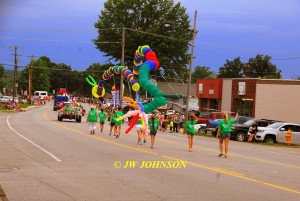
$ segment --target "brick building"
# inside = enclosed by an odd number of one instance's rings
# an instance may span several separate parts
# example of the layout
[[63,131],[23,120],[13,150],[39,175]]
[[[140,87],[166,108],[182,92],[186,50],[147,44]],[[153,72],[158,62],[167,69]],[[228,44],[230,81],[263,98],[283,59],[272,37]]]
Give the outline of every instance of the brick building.
[[231,79],[227,78],[223,79],[216,78],[218,79],[199,79],[197,82],[197,90],[196,94],[199,100],[200,111],[209,111],[213,110],[220,111],[228,111],[237,112],[241,115],[249,116],[257,118],[261,118],[272,119],[296,123],[300,123],[299,112],[300,114],[300,106],[299,102],[300,98],[300,80],[285,80],[265,79],[247,78],[241,79],[235,78]]

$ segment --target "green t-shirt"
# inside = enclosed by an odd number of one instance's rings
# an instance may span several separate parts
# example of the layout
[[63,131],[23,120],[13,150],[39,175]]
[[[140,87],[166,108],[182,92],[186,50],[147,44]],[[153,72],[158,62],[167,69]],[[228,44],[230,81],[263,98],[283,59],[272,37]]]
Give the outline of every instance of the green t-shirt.
[[142,121],[143,120],[139,119],[136,124],[137,125],[142,125]]
[[95,110],[89,110],[89,115],[88,122],[97,122],[97,111]]
[[111,115],[110,118],[111,123],[116,123],[116,119],[114,115]]
[[195,133],[194,126],[197,122],[197,120],[194,120],[193,122],[190,120],[185,123],[185,127],[187,128],[188,133],[193,134]]
[[106,112],[101,112],[99,113],[100,121],[100,122],[104,123],[105,122]]
[[77,110],[76,108],[75,113],[75,115],[78,115],[80,111],[81,110]]
[[[121,111],[116,111],[114,115],[116,119],[117,118],[120,117],[124,115]],[[122,124],[122,120],[117,121],[116,122],[115,121],[116,125],[121,125]]]
[[149,121],[148,119],[148,123],[150,131],[154,131],[158,129],[159,122],[158,119],[154,119],[154,122],[151,118]]
[[71,111],[70,107],[66,107],[64,108],[65,112],[70,112]]
[[233,119],[229,119],[228,125],[224,119],[222,119],[219,123],[218,128],[220,129],[220,133],[228,133],[229,131],[229,134],[232,130],[231,129],[232,124],[236,121]]

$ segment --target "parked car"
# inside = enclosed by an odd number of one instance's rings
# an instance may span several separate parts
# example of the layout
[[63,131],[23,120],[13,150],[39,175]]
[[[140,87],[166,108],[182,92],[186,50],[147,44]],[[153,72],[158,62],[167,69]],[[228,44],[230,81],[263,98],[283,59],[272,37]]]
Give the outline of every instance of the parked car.
[[8,96],[1,96],[0,98],[0,102],[5,103],[11,100],[12,102],[13,98],[14,97]]
[[166,113],[166,115],[173,115],[175,112],[175,110],[167,110]]
[[277,143],[275,142],[285,143],[286,141],[285,135],[289,127],[290,128],[292,129],[292,143],[300,145],[300,124],[278,122],[277,122],[265,127],[258,127],[258,131],[256,135],[255,134],[255,139],[258,141],[262,141],[268,143]]
[[[209,112],[207,113],[201,113],[199,114],[197,123],[200,124],[207,124],[207,121],[210,120],[222,119],[224,115],[225,112]],[[233,113],[229,113],[227,114],[231,117]]]
[[[214,120],[208,120],[207,122],[207,126],[205,131],[208,132],[208,131],[212,133],[216,136],[217,129],[217,125],[218,126],[221,119],[216,119]],[[243,124],[247,121],[253,119],[252,117],[242,116],[238,116],[236,121],[234,125],[238,125]],[[245,137],[247,137],[247,131],[245,134]]]
[[277,122],[276,120],[259,119],[257,120],[251,119],[242,124],[233,124],[231,129],[232,129],[231,135],[231,139],[241,142],[245,141],[247,140],[249,128],[253,125],[254,121],[256,121],[258,127],[266,127],[271,124]]

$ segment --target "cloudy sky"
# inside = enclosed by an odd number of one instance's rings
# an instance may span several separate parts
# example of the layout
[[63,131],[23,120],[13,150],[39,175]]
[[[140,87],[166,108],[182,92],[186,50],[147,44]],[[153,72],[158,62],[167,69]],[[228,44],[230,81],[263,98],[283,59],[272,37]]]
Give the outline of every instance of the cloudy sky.
[[[194,67],[198,65],[209,67],[216,72],[227,61],[240,56],[241,60],[245,62],[259,54],[272,56],[272,61],[282,72],[283,78],[290,79],[300,75],[300,19],[298,15],[300,8],[300,0],[200,0],[174,0],[181,3],[186,8],[191,20],[191,26],[194,22],[194,11],[198,10],[197,25],[198,34],[196,38]],[[29,55],[33,54],[39,56],[47,55],[53,62],[69,64],[73,69],[83,70],[93,63],[103,63],[107,60],[95,47],[91,40],[96,38],[97,34],[93,24],[98,20],[98,16],[103,8],[104,0],[89,0],[85,1],[73,0],[0,0],[0,63],[4,63],[6,68],[14,68],[9,64],[13,64],[13,49],[8,47],[16,45],[20,47],[19,54],[20,66],[28,64],[30,60]]]

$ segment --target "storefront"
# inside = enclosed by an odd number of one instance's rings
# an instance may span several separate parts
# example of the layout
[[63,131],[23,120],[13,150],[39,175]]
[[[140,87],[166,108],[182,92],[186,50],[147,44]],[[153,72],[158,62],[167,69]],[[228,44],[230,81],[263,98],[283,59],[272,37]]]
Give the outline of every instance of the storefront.
[[199,101],[199,111],[201,112],[220,111],[221,109],[222,88],[222,79],[218,78],[214,79],[201,79],[197,80],[197,85],[196,96],[198,97]]

